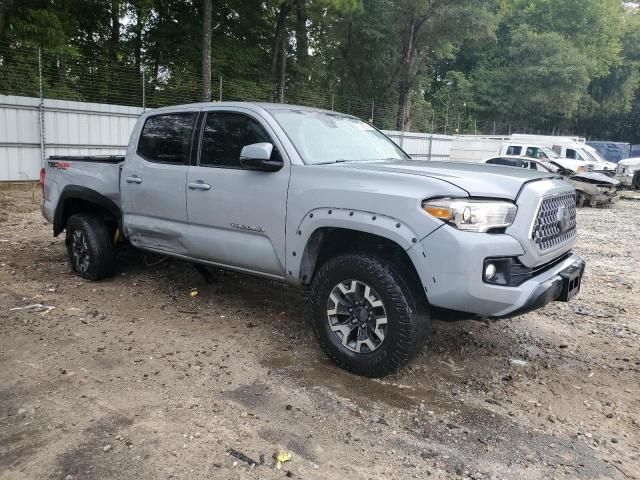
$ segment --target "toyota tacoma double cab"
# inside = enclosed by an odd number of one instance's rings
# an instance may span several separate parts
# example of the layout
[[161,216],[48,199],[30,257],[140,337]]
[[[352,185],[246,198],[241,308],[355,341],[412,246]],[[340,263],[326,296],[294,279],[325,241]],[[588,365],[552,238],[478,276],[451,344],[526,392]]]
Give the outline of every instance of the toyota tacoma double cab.
[[361,375],[376,377],[392,373],[416,357],[429,334],[431,319],[508,318],[537,309],[552,301],[569,301],[580,289],[585,264],[572,250],[577,236],[575,190],[556,174],[477,164],[417,161],[413,160],[381,132],[357,118],[336,112],[282,104],[232,103],[220,102],[171,107],[145,112],[135,125],[125,157],[50,157],[40,177],[44,187],[42,213],[53,225],[53,235],[64,234],[72,271],[89,280],[101,280],[115,273],[117,246],[126,241],[139,249],[191,262],[260,276],[301,287],[307,316],[322,349],[341,367]]

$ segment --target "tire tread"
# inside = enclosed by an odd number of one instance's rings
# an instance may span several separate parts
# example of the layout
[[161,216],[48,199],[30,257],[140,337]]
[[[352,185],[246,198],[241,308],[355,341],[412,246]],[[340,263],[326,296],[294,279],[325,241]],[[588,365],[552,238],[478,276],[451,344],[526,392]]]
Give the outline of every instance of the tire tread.
[[[67,232],[67,236],[66,241],[70,264],[73,271],[84,278],[94,281],[101,280],[113,276],[115,269],[115,249],[111,239],[110,229],[104,220],[96,215],[88,213],[81,213],[73,215],[68,219],[66,228]],[[91,261],[89,269],[86,273],[77,272],[73,265],[72,257],[70,248],[72,232],[77,229],[81,229],[85,236],[88,245]]]
[[[388,375],[407,365],[418,355],[428,336],[430,328],[430,321],[426,299],[422,300],[408,279],[408,275],[384,258],[374,254],[350,253],[337,256],[327,261],[317,270],[311,283],[304,292],[308,318],[312,319],[312,327],[322,349],[339,367],[357,374],[370,377],[380,377]],[[387,309],[391,308],[398,313],[398,339],[395,346],[383,360],[373,365],[362,365],[346,362],[338,357],[324,339],[321,330],[325,317],[318,318],[317,310],[320,306],[318,302],[322,302],[319,290],[323,282],[338,265],[342,268],[346,267],[356,272],[364,270],[381,284],[391,299],[392,305],[384,305]]]

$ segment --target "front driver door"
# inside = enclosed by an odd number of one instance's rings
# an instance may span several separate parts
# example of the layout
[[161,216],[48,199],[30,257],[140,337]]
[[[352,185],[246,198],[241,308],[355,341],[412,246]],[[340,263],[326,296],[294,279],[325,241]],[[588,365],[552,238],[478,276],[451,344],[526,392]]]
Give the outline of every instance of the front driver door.
[[288,159],[283,157],[284,167],[278,172],[251,171],[242,167],[239,161],[241,149],[247,145],[264,142],[272,143],[275,147],[273,155],[282,155],[282,147],[269,125],[256,115],[241,108],[233,109],[214,109],[207,112],[203,122],[198,163],[190,168],[187,177],[187,201],[190,247],[193,257],[244,271],[280,278],[284,278],[286,202],[290,170]]

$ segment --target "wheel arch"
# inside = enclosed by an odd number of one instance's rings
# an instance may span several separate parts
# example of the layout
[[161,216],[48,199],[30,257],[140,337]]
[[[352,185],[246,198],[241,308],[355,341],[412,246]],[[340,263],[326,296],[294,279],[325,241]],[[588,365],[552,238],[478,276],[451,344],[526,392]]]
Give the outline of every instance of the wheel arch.
[[122,230],[122,213],[120,207],[112,200],[96,191],[86,187],[71,185],[65,187],[61,193],[54,213],[53,224],[53,230],[54,236],[57,236],[64,230],[69,217],[75,214],[89,212],[96,213],[113,222]]
[[303,285],[310,284],[316,271],[326,260],[342,253],[355,252],[371,252],[390,259],[403,269],[405,273],[411,276],[410,280],[420,287],[421,295],[426,295],[421,278],[415,265],[416,255],[423,258],[421,245],[412,229],[396,219],[367,212],[359,212],[351,210],[329,209],[323,209],[307,214],[295,233],[295,239],[289,249],[287,268],[290,280]]

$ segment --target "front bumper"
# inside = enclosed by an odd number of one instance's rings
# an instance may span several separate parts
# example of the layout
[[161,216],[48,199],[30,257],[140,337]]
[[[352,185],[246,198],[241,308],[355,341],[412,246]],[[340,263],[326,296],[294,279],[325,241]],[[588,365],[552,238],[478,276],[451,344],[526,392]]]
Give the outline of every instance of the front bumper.
[[508,314],[498,318],[504,318],[518,316],[541,308],[553,301],[561,301],[568,302],[579,293],[581,286],[582,278],[586,265],[584,261],[576,255],[572,255],[573,263],[559,272],[552,278],[538,285],[522,307]]
[[501,318],[513,316],[542,307],[551,301],[561,299],[561,281],[567,270],[577,268],[584,271],[584,262],[577,255],[568,253],[565,248],[557,252],[556,259],[564,255],[563,259],[517,286],[505,286],[490,284],[483,281],[484,260],[488,258],[501,257],[522,257],[525,253],[520,243],[508,234],[485,234],[462,232],[448,226],[444,226],[422,240],[421,245],[423,254],[414,258],[414,263],[424,285],[429,303],[436,308],[466,314],[466,317]]

